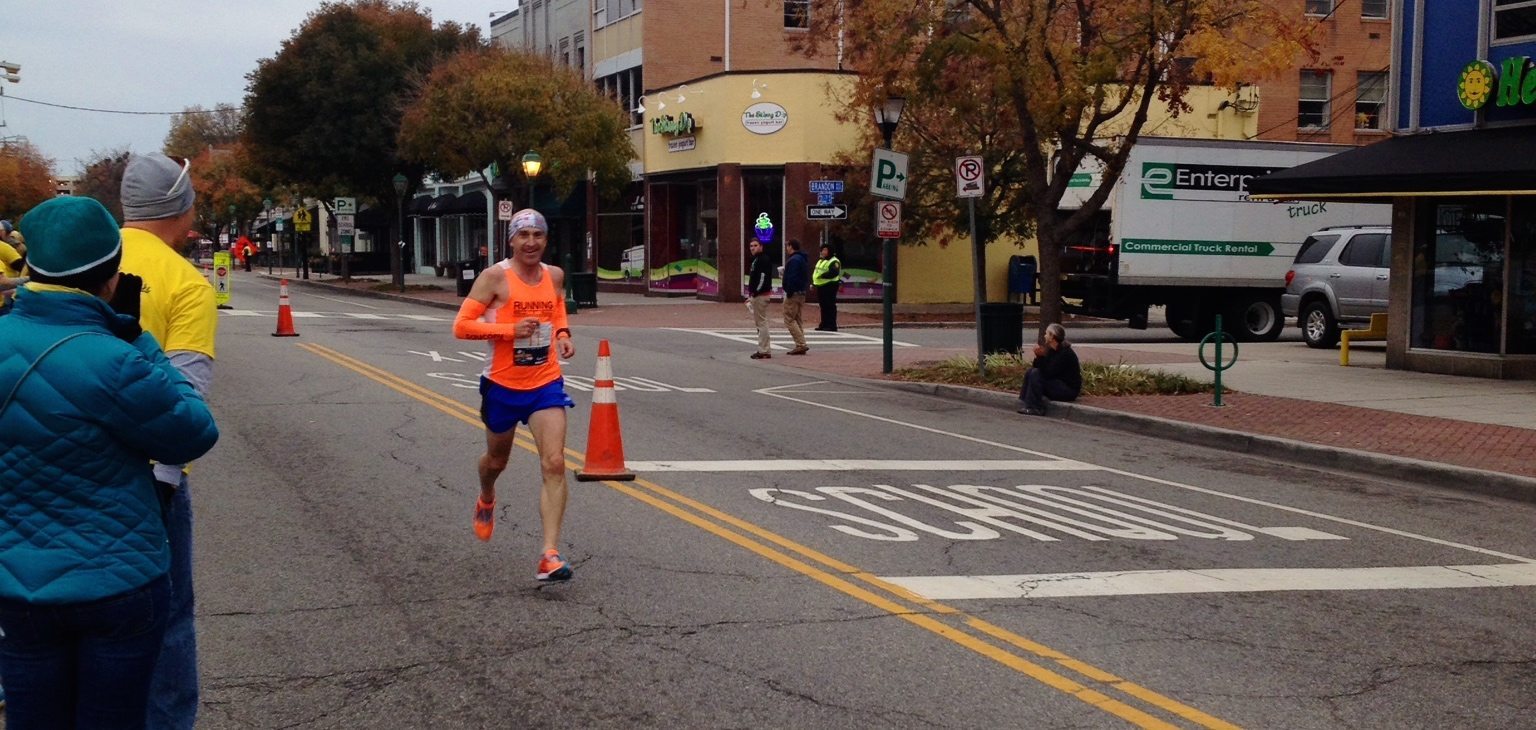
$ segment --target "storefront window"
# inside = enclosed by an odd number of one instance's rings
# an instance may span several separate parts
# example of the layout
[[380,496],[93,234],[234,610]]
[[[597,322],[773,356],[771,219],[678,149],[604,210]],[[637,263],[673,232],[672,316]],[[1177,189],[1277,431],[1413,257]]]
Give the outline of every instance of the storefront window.
[[[744,294],[746,290],[746,266],[751,257],[745,250],[748,242],[755,240],[754,226],[759,215],[766,212],[775,229],[771,242],[765,245],[765,251],[772,261],[782,263],[785,257],[784,246],[784,234],[785,226],[783,200],[784,181],[782,170],[748,172],[743,174],[744,204],[741,232],[733,238],[733,244],[742,246],[742,270],[733,273]],[[813,260],[816,252],[813,248],[806,252]],[[803,246],[809,243],[802,241]]]
[[626,187],[624,194],[616,199],[602,199],[597,218],[597,274],[600,281],[634,283],[643,283],[646,279],[644,222],[645,202],[642,184],[635,182]]
[[1529,204],[1520,204],[1525,199],[1517,199],[1513,206],[1510,247],[1510,292],[1508,312],[1509,324],[1507,336],[1507,353],[1512,354],[1536,354],[1536,213]]
[[1474,200],[1426,203],[1432,223],[1417,230],[1414,241],[1412,343],[1415,347],[1478,353],[1500,353],[1503,309],[1504,254],[1506,230],[1505,198],[1487,198]]

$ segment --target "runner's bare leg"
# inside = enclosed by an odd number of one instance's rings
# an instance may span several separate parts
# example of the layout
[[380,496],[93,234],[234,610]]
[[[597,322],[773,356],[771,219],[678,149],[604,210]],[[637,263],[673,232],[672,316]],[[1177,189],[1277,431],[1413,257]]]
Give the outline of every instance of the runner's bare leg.
[[500,474],[505,470],[515,438],[516,431],[515,427],[501,434],[486,431],[487,451],[478,460],[478,471],[481,487],[480,500],[488,505],[495,501],[495,483]]
[[542,520],[544,544],[542,550],[557,549],[568,494],[564,453],[567,425],[566,409],[562,407],[539,410],[530,416],[529,426],[538,449],[542,475],[542,487],[540,497],[540,512]]

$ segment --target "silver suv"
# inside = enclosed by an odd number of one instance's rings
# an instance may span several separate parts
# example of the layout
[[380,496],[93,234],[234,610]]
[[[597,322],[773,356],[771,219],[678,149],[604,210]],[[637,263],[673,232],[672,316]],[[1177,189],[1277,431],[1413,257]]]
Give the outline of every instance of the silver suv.
[[1281,299],[1283,314],[1297,317],[1306,344],[1315,348],[1330,348],[1338,343],[1340,322],[1368,322],[1371,314],[1387,312],[1391,247],[1389,226],[1335,226],[1316,231],[1304,241],[1286,277],[1286,290]]

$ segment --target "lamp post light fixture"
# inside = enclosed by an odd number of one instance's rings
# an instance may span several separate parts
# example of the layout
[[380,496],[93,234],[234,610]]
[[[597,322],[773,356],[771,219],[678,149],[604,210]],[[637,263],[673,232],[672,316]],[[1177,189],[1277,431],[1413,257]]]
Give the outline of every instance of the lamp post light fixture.
[[405,292],[404,275],[403,250],[405,246],[403,220],[403,199],[409,183],[408,177],[398,173],[392,178],[393,187],[397,197],[397,222],[398,240],[391,248],[391,275],[397,290],[401,292]]
[[237,235],[238,221],[236,217],[237,211],[237,206],[233,203],[228,205],[228,212],[230,217],[229,242],[230,250],[234,250],[235,240]]
[[[543,163],[541,156],[536,151],[530,150],[521,157],[521,164],[528,187],[528,208],[534,208],[534,197],[535,181],[542,169]],[[576,313],[577,307],[574,295],[574,284],[572,276],[572,256],[569,247],[563,247],[562,256],[562,267],[565,273],[564,282],[565,309],[567,314]]]
[[[885,237],[882,241],[882,272],[884,280],[882,290],[882,373],[889,374],[893,372],[893,316],[896,264],[895,239]],[[891,149],[893,137],[905,106],[905,97],[890,96],[874,107],[874,119],[883,137],[885,149]]]

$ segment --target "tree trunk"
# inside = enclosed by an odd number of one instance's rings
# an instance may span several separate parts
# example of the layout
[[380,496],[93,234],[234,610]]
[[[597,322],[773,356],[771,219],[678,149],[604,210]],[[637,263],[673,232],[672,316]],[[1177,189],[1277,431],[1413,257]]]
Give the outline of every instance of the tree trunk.
[[1047,325],[1061,322],[1063,314],[1061,295],[1061,256],[1062,248],[1058,238],[1059,233],[1055,221],[1043,215],[1037,223],[1037,242],[1039,253],[1039,276],[1040,299],[1039,332],[1042,336]]

